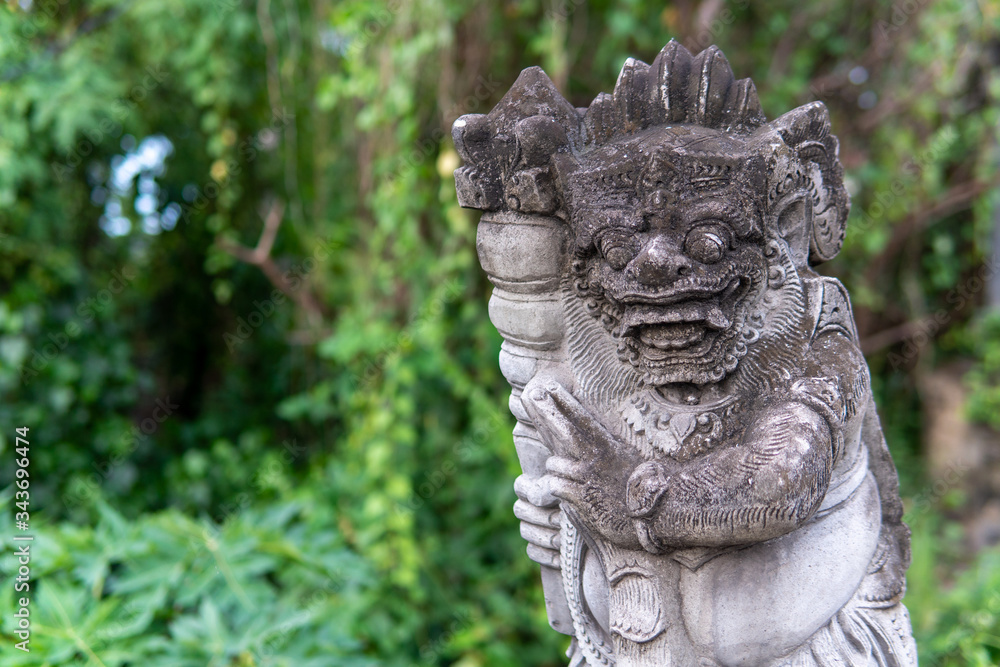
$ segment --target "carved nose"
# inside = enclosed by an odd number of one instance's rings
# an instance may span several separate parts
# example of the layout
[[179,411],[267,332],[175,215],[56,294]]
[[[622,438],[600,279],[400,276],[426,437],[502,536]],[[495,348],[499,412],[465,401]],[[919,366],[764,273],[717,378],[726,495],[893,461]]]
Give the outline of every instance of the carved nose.
[[631,264],[630,268],[633,275],[639,282],[648,286],[657,286],[668,285],[685,276],[691,271],[692,263],[677,247],[671,244],[663,237],[657,237],[647,244]]

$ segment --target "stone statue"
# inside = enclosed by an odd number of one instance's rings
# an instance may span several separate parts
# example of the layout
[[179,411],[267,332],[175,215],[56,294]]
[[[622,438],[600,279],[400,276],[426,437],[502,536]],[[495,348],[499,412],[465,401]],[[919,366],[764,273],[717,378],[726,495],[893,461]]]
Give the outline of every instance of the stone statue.
[[481,262],[495,287],[488,310],[504,340],[499,365],[513,388],[509,407],[517,419],[514,440],[524,474],[515,481],[517,515],[530,557],[540,564],[551,627],[574,637],[569,653],[571,666],[908,666],[918,664],[907,611],[901,602],[910,555],[895,469],[884,441],[847,294],[839,281],[816,274],[812,267],[836,256],[843,242],[849,202],[826,107],[815,101],[767,123],[751,80],[736,80],[723,54],[714,46],[695,56],[672,40],[650,65],[628,59],[611,94],[600,94],[588,108],[573,108],[538,67],[526,69],[496,108],[486,115],[465,115],[454,124],[453,139],[465,164],[455,172],[460,205],[484,211],[476,240]]

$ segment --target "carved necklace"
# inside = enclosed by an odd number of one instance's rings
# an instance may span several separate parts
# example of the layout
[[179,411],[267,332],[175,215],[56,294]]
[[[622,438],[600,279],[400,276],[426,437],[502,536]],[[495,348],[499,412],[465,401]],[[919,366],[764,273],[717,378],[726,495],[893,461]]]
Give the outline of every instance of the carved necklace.
[[655,389],[645,388],[635,393],[622,407],[621,413],[629,432],[630,440],[650,459],[658,452],[681,461],[690,459],[715,447],[728,437],[730,428],[725,427],[738,422],[733,417],[744,409],[738,395],[728,395],[707,403],[701,403],[696,393],[690,393],[682,404],[668,399]]

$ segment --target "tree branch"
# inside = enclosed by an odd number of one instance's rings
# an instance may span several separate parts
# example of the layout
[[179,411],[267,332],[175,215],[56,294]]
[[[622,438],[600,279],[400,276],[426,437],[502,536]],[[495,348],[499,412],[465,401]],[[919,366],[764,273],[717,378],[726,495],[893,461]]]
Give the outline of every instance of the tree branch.
[[220,238],[217,244],[223,251],[241,261],[258,267],[275,287],[279,289],[302,309],[314,324],[322,320],[322,309],[309,291],[290,285],[271,256],[272,249],[279,229],[283,220],[285,207],[283,202],[274,200],[264,218],[264,225],[256,247],[251,248]]
[[902,220],[894,227],[892,236],[883,249],[870,263],[865,277],[870,284],[874,284],[878,274],[903,247],[912,234],[919,232],[930,223],[938,219],[962,210],[968,207],[972,201],[988,188],[995,187],[998,183],[991,181],[970,181],[952,186],[936,204],[928,207],[922,207]]
[[902,324],[876,333],[861,339],[860,344],[861,351],[865,355],[869,355],[908,339],[912,337],[917,333],[924,330],[929,323],[935,319],[931,316],[906,322]]

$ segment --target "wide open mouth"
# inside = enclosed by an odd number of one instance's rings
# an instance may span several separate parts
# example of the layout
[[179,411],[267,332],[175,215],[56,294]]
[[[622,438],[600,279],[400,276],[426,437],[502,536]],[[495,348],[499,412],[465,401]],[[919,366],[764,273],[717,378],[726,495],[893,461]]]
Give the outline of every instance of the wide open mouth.
[[749,287],[749,281],[735,277],[723,289],[708,295],[704,291],[672,294],[666,303],[657,304],[643,303],[625,306],[620,331],[621,335],[637,338],[643,343],[643,355],[654,360],[660,360],[682,351],[687,355],[699,356],[708,352],[718,335],[732,327],[735,314],[735,307]]
[[646,345],[661,351],[672,351],[686,349],[704,340],[708,331],[707,327],[694,323],[680,323],[678,324],[650,325],[644,326],[639,329],[639,339]]

